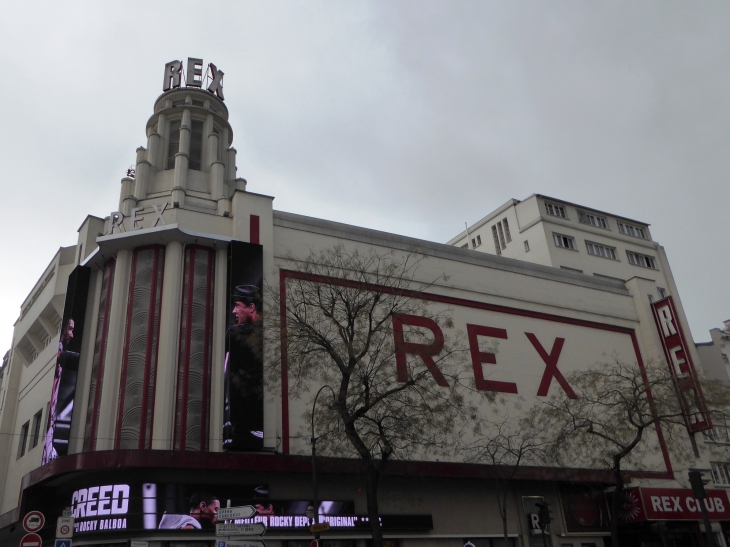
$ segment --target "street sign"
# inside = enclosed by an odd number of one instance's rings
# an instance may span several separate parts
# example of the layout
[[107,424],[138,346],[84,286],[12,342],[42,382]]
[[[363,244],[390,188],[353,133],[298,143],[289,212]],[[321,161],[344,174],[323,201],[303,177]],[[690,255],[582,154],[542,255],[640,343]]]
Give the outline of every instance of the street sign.
[[60,517],[57,519],[56,534],[56,538],[60,539],[73,538],[73,531],[74,519],[70,517]]
[[37,534],[33,533],[29,533],[22,538],[20,542],[20,547],[42,547],[42,541],[41,537]]
[[248,505],[247,506],[220,508],[219,507],[217,515],[217,520],[229,520],[250,518],[257,514],[257,511],[255,507]]
[[259,536],[264,534],[266,530],[266,526],[261,523],[243,524],[234,524],[218,523],[216,526],[216,535],[220,536],[241,535],[252,535]]
[[224,541],[220,540],[216,542],[216,547],[266,547],[266,544],[262,541],[250,540],[226,540]]
[[27,532],[31,533],[39,531],[43,526],[45,522],[45,518],[43,514],[39,511],[31,511],[26,514],[23,520],[23,527]]
[[324,522],[322,523],[314,524],[310,526],[310,532],[315,533],[330,530],[330,526],[329,522]]
[[72,544],[71,539],[56,539],[55,542],[54,547],[71,547]]
[[267,527],[262,523],[238,524],[232,524],[218,523],[216,526],[216,535],[233,535],[260,536],[265,534]]

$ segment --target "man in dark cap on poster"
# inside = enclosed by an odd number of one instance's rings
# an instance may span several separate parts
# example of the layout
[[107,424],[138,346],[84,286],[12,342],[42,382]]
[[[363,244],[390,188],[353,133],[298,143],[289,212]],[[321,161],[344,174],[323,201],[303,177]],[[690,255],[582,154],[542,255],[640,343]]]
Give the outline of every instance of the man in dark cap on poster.
[[227,449],[242,450],[260,450],[263,446],[263,337],[261,288],[254,285],[240,285],[235,287],[232,297],[232,314],[235,322],[227,329],[225,372],[224,432],[223,447]]

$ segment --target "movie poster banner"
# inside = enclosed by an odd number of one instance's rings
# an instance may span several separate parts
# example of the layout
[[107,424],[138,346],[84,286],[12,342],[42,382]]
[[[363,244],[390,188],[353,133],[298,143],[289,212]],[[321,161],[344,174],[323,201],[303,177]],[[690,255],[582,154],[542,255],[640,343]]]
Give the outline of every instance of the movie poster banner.
[[[47,515],[60,514],[62,507],[70,506],[74,522],[74,537],[113,532],[134,532],[158,530],[189,532],[214,532],[217,524],[221,523],[217,517],[218,508],[225,507],[230,499],[232,507],[251,505],[258,511],[255,517],[231,521],[238,524],[259,522],[273,530],[309,533],[310,522],[305,513],[311,500],[293,499],[269,499],[268,484],[197,484],[118,482],[100,480],[78,488],[55,502],[59,507],[44,507]],[[331,529],[344,531],[369,530],[368,516],[355,514],[354,500],[324,500],[319,502],[319,521],[330,523]],[[384,530],[433,530],[432,515],[405,515],[380,515]]]
[[42,463],[43,465],[56,458],[67,454],[70,437],[71,425],[82,342],[91,270],[85,266],[77,266],[70,274],[68,282],[53,380],[50,408],[49,426],[45,435]]
[[262,245],[233,241],[228,244],[227,283],[227,322],[225,342],[223,449],[249,451],[262,449],[264,444],[263,433],[263,300],[262,295],[263,273],[263,250]]
[[267,485],[231,485],[211,484],[201,485],[169,483],[100,482],[74,490],[66,504],[70,505],[74,522],[74,533],[78,535],[119,530],[214,530],[217,522],[217,510],[230,499],[234,505],[253,505],[263,512],[271,512]]

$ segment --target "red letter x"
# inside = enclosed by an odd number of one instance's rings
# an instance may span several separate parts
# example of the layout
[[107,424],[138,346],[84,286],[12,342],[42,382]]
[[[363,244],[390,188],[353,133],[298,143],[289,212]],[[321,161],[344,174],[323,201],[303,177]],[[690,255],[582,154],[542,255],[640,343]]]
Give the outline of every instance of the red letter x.
[[[448,383],[433,360],[433,356],[441,352],[444,345],[444,338],[443,333],[435,321],[425,317],[399,314],[393,316],[393,325],[395,344],[395,352],[397,371],[397,381],[402,382],[408,381],[406,354],[412,354],[420,356],[428,369],[439,386],[449,387]],[[421,344],[404,341],[403,324],[429,329],[434,334],[434,342],[430,344]]]
[[537,396],[547,396],[550,385],[553,377],[555,377],[560,385],[571,399],[577,399],[576,395],[557,367],[557,363],[565,340],[564,338],[556,338],[549,356],[536,337],[533,333],[525,333],[528,338],[545,363],[546,367],[538,389]]

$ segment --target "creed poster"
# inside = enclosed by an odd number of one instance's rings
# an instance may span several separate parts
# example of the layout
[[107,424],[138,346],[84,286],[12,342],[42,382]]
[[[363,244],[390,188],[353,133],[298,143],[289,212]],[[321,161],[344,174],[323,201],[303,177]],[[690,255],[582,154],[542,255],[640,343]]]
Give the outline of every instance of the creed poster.
[[69,276],[53,379],[50,407],[49,427],[45,434],[42,463],[45,464],[56,458],[67,454],[69,442],[81,348],[90,279],[91,269],[85,266],[77,266]]
[[261,245],[232,241],[228,246],[227,283],[227,323],[225,340],[223,448],[227,450],[246,451],[263,449],[263,310],[262,288],[263,280],[263,254]]

